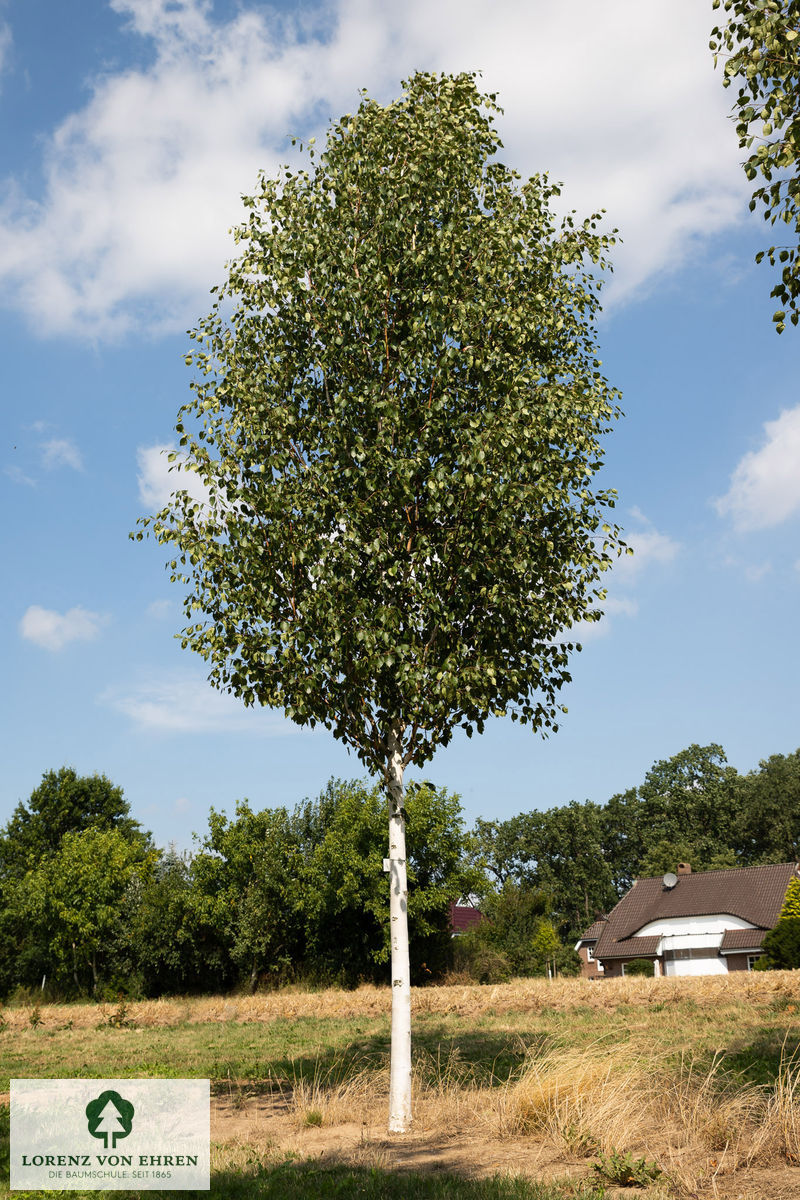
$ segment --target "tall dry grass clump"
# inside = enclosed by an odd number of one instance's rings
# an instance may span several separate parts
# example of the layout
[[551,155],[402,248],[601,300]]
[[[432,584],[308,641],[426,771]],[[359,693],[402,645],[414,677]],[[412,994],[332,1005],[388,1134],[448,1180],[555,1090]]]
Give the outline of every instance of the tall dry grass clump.
[[[415,1063],[415,1131],[425,1133],[522,1140],[552,1160],[630,1155],[650,1161],[664,1173],[658,1187],[667,1195],[692,1194],[746,1168],[800,1165],[800,1063],[787,1055],[774,1086],[748,1084],[727,1067],[722,1054],[711,1061],[689,1055],[667,1064],[659,1053],[604,1039],[585,1048],[533,1051],[509,1080],[501,1083],[463,1060],[456,1044],[436,1053],[420,1053]],[[365,1059],[360,1066],[346,1050],[332,1065],[296,1077],[285,1093],[298,1128],[356,1123],[373,1135],[384,1130],[389,1064]]]
[[354,1123],[369,1125],[373,1123],[376,1112],[383,1114],[389,1090],[389,1060],[380,1065],[365,1061],[360,1064],[345,1053],[341,1053],[326,1067],[318,1060],[311,1075],[293,1070],[291,1083],[279,1085],[289,1109],[300,1126],[315,1126]]
[[[289,1108],[300,1126],[358,1123],[364,1126],[382,1127],[385,1123],[385,1112],[389,1091],[389,1059],[384,1054],[378,1062],[373,1058],[357,1062],[347,1046],[327,1067],[318,1062],[311,1074],[294,1072],[291,1082],[282,1089]],[[415,1105],[415,1126],[420,1129],[453,1131],[475,1125],[488,1103],[493,1088],[476,1081],[474,1066],[464,1062],[457,1046],[451,1045],[445,1049],[439,1048],[435,1053],[421,1052],[416,1054],[413,1067],[413,1089]]]
[[652,1071],[647,1061],[619,1047],[595,1045],[581,1051],[552,1051],[530,1060],[520,1075],[500,1092],[495,1108],[497,1132],[502,1136],[533,1135],[552,1142],[571,1153],[607,1153],[620,1146],[630,1149],[644,1144],[652,1121],[654,1094]]
[[422,1052],[415,1055],[413,1071],[413,1089],[415,1100],[415,1121],[420,1129],[455,1132],[486,1127],[486,1109],[491,1106],[492,1078],[482,1071],[479,1079],[475,1064],[464,1061],[458,1045],[451,1042],[445,1049],[440,1046],[435,1053]]
[[772,1086],[743,1082],[739,1075],[728,1070],[722,1057],[716,1058],[710,1067],[699,1066],[690,1061],[682,1061],[663,1091],[660,1109],[663,1122],[672,1125],[672,1144],[686,1150],[709,1151],[717,1174],[730,1174],[744,1167],[782,1162],[800,1166],[800,1063],[796,1055],[783,1055],[776,1080]]
[[726,1069],[723,1057],[716,1056],[710,1066],[699,1064],[691,1058],[682,1058],[680,1064],[664,1082],[659,1105],[659,1115],[665,1126],[671,1128],[671,1142],[674,1147],[708,1153],[722,1174],[768,1159],[775,1149],[774,1123],[768,1120],[768,1093],[764,1087],[746,1083]]
[[787,1162],[795,1166],[800,1165],[800,1059],[797,1053],[787,1056],[784,1049],[779,1074],[768,1098],[765,1123],[770,1129],[774,1145]]
[[493,1130],[502,1137],[529,1136],[575,1156],[627,1151],[652,1157],[669,1173],[695,1179],[698,1173],[728,1175],[742,1168],[782,1162],[800,1166],[800,1061],[797,1056],[784,1058],[774,1086],[743,1082],[740,1076],[727,1068],[721,1055],[710,1063],[686,1057],[667,1067],[656,1054],[645,1054],[632,1048],[602,1043],[583,1050],[555,1050],[530,1059],[519,1074],[504,1087],[480,1099],[491,1104]]

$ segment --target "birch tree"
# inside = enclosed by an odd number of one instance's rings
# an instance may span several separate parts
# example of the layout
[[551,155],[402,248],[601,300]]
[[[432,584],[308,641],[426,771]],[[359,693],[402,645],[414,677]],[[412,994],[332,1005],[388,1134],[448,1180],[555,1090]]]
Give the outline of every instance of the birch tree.
[[197,472],[208,493],[203,503],[178,489],[162,512],[141,522],[171,551],[171,577],[186,586],[183,644],[205,657],[211,683],[253,705],[272,706],[302,726],[324,725],[385,781],[388,796],[392,1007],[390,1131],[404,1131],[412,1118],[404,772],[422,765],[460,729],[481,732],[490,716],[509,716],[545,733],[557,727],[576,623],[600,617],[601,575],[620,548],[618,529],[608,521],[614,493],[593,486],[601,461],[601,440],[617,414],[617,395],[602,376],[593,330],[598,284],[592,275],[614,238],[598,230],[598,217],[556,219],[551,206],[559,188],[541,174],[526,180],[497,160],[496,96],[479,94],[474,76],[417,73],[396,101],[383,105],[362,93],[357,111],[331,124],[324,152],[300,146],[306,166],[260,178],[235,236],[241,247],[208,315],[192,333],[193,396],[179,412],[176,467]]
[[765,260],[780,269],[779,279],[770,293],[781,305],[772,317],[777,333],[783,332],[787,316],[795,327],[800,319],[800,0],[713,0],[712,8],[724,11],[726,23],[711,30],[710,46],[716,59],[723,57],[723,85],[739,84],[733,110],[740,149],[748,151],[742,166],[748,180],[755,184],[749,209],[763,209],[763,218],[785,235],[779,241],[756,255],[756,262]]

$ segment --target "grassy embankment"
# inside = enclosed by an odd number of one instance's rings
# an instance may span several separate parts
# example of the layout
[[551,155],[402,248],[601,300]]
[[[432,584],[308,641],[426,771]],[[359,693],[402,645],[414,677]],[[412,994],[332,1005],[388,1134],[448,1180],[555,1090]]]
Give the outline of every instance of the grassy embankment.
[[[656,1164],[661,1173],[647,1188],[651,1197],[687,1195],[777,1197],[800,1187],[800,1075],[794,1056],[800,1043],[800,976],[787,972],[705,979],[523,982],[493,987],[452,986],[415,992],[415,1133],[391,1142],[385,1134],[389,1025],[388,990],[366,987],[357,990],[138,1003],[5,1008],[0,1036],[0,1094],[7,1094],[9,1077],[209,1077],[213,1083],[212,1190],[233,1197],[346,1196],[483,1200],[558,1200],[570,1196],[600,1196],[603,1183],[593,1163],[610,1168],[617,1153]],[[0,1196],[5,1195],[8,1171],[0,1168]]]

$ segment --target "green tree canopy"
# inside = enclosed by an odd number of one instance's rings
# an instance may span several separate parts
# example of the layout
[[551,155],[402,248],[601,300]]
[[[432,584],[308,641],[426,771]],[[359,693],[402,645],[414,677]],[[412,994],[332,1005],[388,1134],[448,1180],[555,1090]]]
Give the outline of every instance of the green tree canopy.
[[796,876],[790,880],[778,920],[792,918],[800,918],[800,879]]
[[27,803],[20,802],[0,835],[0,874],[16,874],[37,863],[42,857],[56,853],[65,833],[79,833],[90,828],[115,829],[128,839],[146,846],[150,837],[130,814],[130,806],[124,798],[122,789],[114,784],[103,774],[80,776],[73,767],[46,771],[40,784],[32,793]]
[[693,744],[668,759],[658,761],[650,768],[638,790],[642,807],[640,819],[651,843],[663,838],[677,842],[688,837],[696,844],[704,844],[707,858],[719,849],[729,846],[734,835],[737,813],[736,790],[737,772],[728,766],[723,748],[716,743],[703,746]]
[[[308,833],[303,852],[305,865],[301,875],[308,961],[349,983],[386,975],[379,967],[389,960],[391,941],[383,869],[387,812],[385,794],[377,787],[333,781],[318,800],[298,810]],[[411,783],[406,790],[404,803],[409,833],[408,872],[408,907],[412,974],[421,982],[444,966],[450,942],[449,905],[470,890],[476,876],[463,864],[463,824],[458,797],[427,783]]]
[[603,843],[602,811],[599,806],[587,801],[583,803],[574,802],[562,807],[549,810],[542,831],[543,835],[535,847],[536,865],[533,881],[552,896],[553,903],[552,919],[566,938],[573,941],[601,913],[605,913],[616,902],[611,869],[605,855]]
[[152,870],[156,858],[155,851],[146,851],[140,840],[132,841],[118,828],[101,829],[92,826],[79,832],[65,832],[57,851],[40,862],[9,888],[9,905],[26,937],[34,944],[45,946],[48,975],[64,980],[71,975],[78,992],[90,985],[96,991],[104,965],[111,956],[128,886],[135,875],[145,875]]
[[500,890],[508,880],[530,881],[535,871],[535,846],[538,842],[548,819],[545,812],[520,813],[503,821],[478,819],[468,837],[467,847],[471,860],[487,877],[492,888]]
[[500,143],[490,118],[496,99],[478,94],[473,77],[417,74],[399,100],[384,107],[364,95],[357,114],[332,125],[325,152],[307,169],[261,179],[246,223],[235,232],[244,252],[232,265],[213,312],[192,335],[201,347],[189,357],[201,374],[178,422],[183,461],[210,489],[207,505],[178,490],[167,507],[143,524],[176,553],[172,573],[187,586],[185,643],[208,660],[211,682],[252,702],[279,707],[300,724],[322,723],[353,747],[371,770],[385,771],[391,730],[401,743],[403,763],[423,764],[459,725],[480,731],[489,713],[507,712],[540,728],[554,725],[557,693],[566,679],[572,625],[599,616],[600,576],[620,547],[606,516],[614,495],[590,487],[601,461],[600,439],[616,414],[615,394],[602,377],[592,334],[597,288],[583,262],[601,263],[612,238],[597,233],[597,219],[556,221],[550,205],[559,188],[540,175],[525,181],[493,157]]
[[739,147],[750,152],[743,165],[748,181],[763,181],[752,191],[751,210],[762,207],[766,221],[785,227],[786,239],[757,254],[757,262],[767,257],[771,265],[780,267],[780,277],[771,294],[782,307],[772,316],[778,332],[783,332],[788,311],[791,322],[796,326],[800,317],[800,36],[800,0],[713,0],[714,10],[722,6],[728,22],[713,29],[710,43],[716,62],[720,54],[725,55],[723,86],[740,85],[734,107]]
[[693,744],[669,758],[653,763],[640,786],[613,797],[607,802],[602,816],[603,838],[616,887],[620,894],[632,884],[634,878],[660,874],[676,868],[678,862],[687,861],[696,869],[716,869],[741,862],[742,819],[739,788],[740,778],[734,768],[728,766],[723,747],[713,743],[706,746]]
[[469,842],[472,860],[486,872],[499,891],[513,881],[548,897],[547,916],[567,938],[574,938],[594,920],[598,912],[606,912],[618,899],[604,840],[603,808],[588,801],[583,803],[573,802],[565,806],[519,814],[505,822],[478,821]]
[[247,973],[252,988],[262,979],[277,982],[288,979],[305,958],[300,911],[300,873],[302,865],[297,832],[285,807],[254,812],[246,801],[237,803],[233,819],[211,809],[208,833],[193,859],[194,901],[201,924],[224,941],[236,966]]
[[602,573],[621,549],[617,530],[608,520],[615,495],[593,485],[602,460],[601,442],[617,414],[617,395],[602,376],[592,328],[599,301],[592,266],[602,266],[613,238],[597,231],[598,218],[557,220],[550,207],[559,188],[540,175],[525,181],[497,159],[496,97],[478,93],[474,76],[417,73],[394,103],[382,105],[363,94],[358,110],[331,125],[323,154],[310,150],[307,167],[260,179],[257,193],[245,199],[249,219],[234,232],[243,252],[230,266],[213,311],[192,334],[199,348],[186,359],[199,373],[178,421],[182,461],[207,487],[206,503],[178,490],[161,512],[143,522],[170,551],[172,576],[187,586],[183,643],[205,657],[211,682],[251,703],[277,707],[302,726],[322,723],[386,780],[391,800],[389,848],[393,941],[392,1129],[406,1129],[410,1116],[410,1041],[403,772],[409,764],[423,765],[460,725],[471,735],[492,715],[509,715],[542,730],[556,729],[576,623],[600,617]]
[[626,892],[641,873],[640,865],[647,850],[647,836],[640,819],[641,807],[637,788],[631,787],[610,797],[602,809],[603,842],[605,850],[605,856],[611,872],[614,889],[618,898]]
[[[318,798],[304,801],[291,812],[281,808],[254,813],[246,803],[240,803],[232,820],[212,810],[209,834],[192,862],[197,907],[209,927],[224,932],[234,962],[249,974],[250,984],[296,978],[350,984],[383,977],[391,946],[383,869],[387,800],[380,788],[356,781],[331,780]],[[449,905],[473,888],[477,873],[463,862],[463,824],[458,797],[429,783],[409,784],[404,804],[411,836],[408,866],[409,910],[414,974],[421,982],[445,967],[450,943]]]
[[644,855],[639,864],[639,876],[643,878],[661,876],[668,872],[674,872],[680,863],[689,863],[694,871],[703,871],[729,869],[742,865],[733,848],[722,848],[706,854],[697,840],[693,840],[691,832],[686,838],[676,842],[665,839],[658,840],[647,847]]
[[738,797],[741,815],[741,837],[744,860],[748,863],[781,862],[800,860],[800,749],[788,754],[775,754],[760,762],[758,769],[739,778]]
[[756,970],[784,969],[800,969],[800,917],[791,916],[781,918],[774,929],[770,930],[765,936],[762,943],[764,952],[757,961]]
[[546,975],[555,972],[573,974],[579,966],[579,960],[571,949],[563,945],[549,916],[553,906],[552,899],[545,891],[509,878],[497,889],[487,893],[481,903],[482,921],[454,939],[453,956],[456,969],[467,973],[480,982],[499,982],[515,976]]
[[238,974],[232,959],[224,920],[217,923],[208,919],[206,898],[196,885],[192,858],[171,848],[161,854],[150,871],[135,873],[128,882],[117,927],[111,966],[116,986],[127,993],[151,996],[202,991],[219,991],[235,982]]

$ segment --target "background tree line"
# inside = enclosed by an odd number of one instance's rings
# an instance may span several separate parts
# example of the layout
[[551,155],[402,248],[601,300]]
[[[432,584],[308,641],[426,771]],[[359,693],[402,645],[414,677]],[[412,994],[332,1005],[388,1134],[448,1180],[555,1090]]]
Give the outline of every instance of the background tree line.
[[[243,800],[231,817],[213,810],[191,856],[157,848],[132,815],[122,790],[102,775],[81,778],[70,768],[47,772],[27,803],[20,803],[0,835],[0,996],[43,986],[46,995],[148,995],[276,986],[289,982],[353,984],[386,978],[389,945],[384,873],[386,801],[381,789],[364,782],[331,781],[316,800],[256,812]],[[641,784],[598,804],[589,801],[519,814],[505,821],[479,820],[467,831],[458,797],[428,782],[409,785],[406,803],[411,838],[409,908],[414,981],[434,981],[453,971],[480,980],[578,970],[573,941],[601,913],[607,912],[637,877],[662,873],[687,860],[697,870],[796,860],[800,857],[800,752],[773,755],[744,776],[728,765],[720,745],[694,746],[653,765]],[[478,899],[485,920],[458,940],[450,937],[449,905],[467,895]]]
[[[211,809],[207,831],[191,855],[155,849],[150,835],[133,819],[123,793],[104,776],[80,777],[70,767],[47,773],[27,804],[20,803],[0,836],[0,995],[43,986],[48,995],[156,995],[300,981],[349,985],[385,976],[389,945],[383,865],[386,837],[385,800],[379,788],[356,782],[332,781],[317,799],[304,801],[291,811],[283,807],[254,812],[246,801],[239,803],[232,818]],[[465,836],[458,798],[425,782],[409,786],[406,802],[407,821],[415,836],[409,864],[409,918],[414,935],[416,980],[422,981],[445,971],[450,947],[449,903],[474,887],[477,873],[463,854]]]

